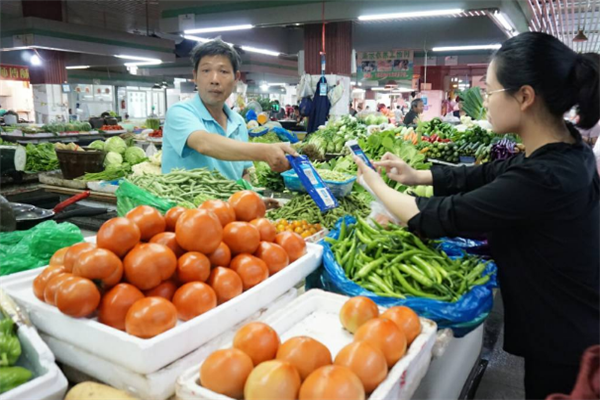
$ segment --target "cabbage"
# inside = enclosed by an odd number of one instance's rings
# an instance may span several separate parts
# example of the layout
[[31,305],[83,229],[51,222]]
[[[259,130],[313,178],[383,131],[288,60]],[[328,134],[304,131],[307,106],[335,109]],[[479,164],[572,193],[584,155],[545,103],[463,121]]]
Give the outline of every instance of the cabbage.
[[124,156],[125,160],[129,163],[133,165],[142,162],[145,158],[146,160],[146,155],[143,149],[134,146],[126,149]]
[[117,153],[121,155],[125,153],[127,146],[124,140],[117,136],[110,138],[106,140],[104,149],[109,152],[113,152]]
[[104,141],[100,140],[95,140],[87,147],[89,147],[93,149],[102,150],[104,150],[105,145]]
[[162,150],[160,150],[153,155],[149,157],[149,161],[153,164],[159,166],[161,166],[162,162]]
[[105,167],[112,166],[117,166],[122,164],[123,162],[123,157],[118,153],[114,152],[110,151],[112,152],[108,152],[104,161],[104,165]]
[[81,131],[91,131],[92,129],[91,124],[88,122],[84,122],[82,123],[81,124]]

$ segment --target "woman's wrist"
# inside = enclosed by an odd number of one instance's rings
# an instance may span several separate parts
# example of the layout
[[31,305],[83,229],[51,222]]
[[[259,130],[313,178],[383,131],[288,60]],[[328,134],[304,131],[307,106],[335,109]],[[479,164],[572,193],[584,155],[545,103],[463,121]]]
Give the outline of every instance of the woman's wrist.
[[425,185],[425,186],[434,184],[433,183],[433,179],[431,170],[416,170],[415,173],[415,186],[418,185]]

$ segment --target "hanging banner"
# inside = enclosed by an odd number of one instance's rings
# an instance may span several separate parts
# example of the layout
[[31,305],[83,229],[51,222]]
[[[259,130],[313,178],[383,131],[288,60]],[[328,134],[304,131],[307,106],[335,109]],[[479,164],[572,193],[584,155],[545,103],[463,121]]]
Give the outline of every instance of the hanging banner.
[[411,80],[413,79],[413,66],[414,50],[390,50],[392,51],[361,52],[357,52],[357,79],[360,80]]
[[6,65],[0,64],[0,80],[9,80],[26,81],[30,81],[29,71],[28,67],[24,66]]

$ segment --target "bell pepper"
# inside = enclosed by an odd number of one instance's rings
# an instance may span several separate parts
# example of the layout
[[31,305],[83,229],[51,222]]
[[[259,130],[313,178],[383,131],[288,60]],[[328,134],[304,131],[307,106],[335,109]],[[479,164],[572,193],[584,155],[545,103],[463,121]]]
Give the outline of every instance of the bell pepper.
[[14,332],[14,322],[9,318],[4,318],[0,323],[0,367],[6,367],[14,365],[18,359],[21,353],[21,346],[18,338]]
[[20,367],[2,367],[0,370],[0,393],[6,392],[19,386],[28,381],[32,376],[32,372],[24,368]]

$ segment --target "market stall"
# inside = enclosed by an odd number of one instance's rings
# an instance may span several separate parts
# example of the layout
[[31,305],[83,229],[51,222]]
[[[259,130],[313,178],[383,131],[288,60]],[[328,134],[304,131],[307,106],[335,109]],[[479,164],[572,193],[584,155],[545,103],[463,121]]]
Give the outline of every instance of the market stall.
[[[59,250],[74,242],[58,242],[30,264],[15,265],[15,274],[1,278],[5,290],[28,314],[57,359],[71,368],[141,398],[163,400],[176,393],[181,399],[212,398],[215,392],[230,393],[197,373],[215,355],[229,348],[246,324],[259,322],[277,331],[282,343],[297,336],[308,335],[324,344],[333,357],[350,343],[355,329],[340,325],[338,314],[349,298],[370,298],[381,312],[401,305],[420,316],[419,332],[407,349],[369,388],[372,398],[434,398],[444,391],[458,395],[472,375],[481,351],[482,325],[490,310],[495,284],[495,265],[481,253],[485,243],[462,240],[423,241],[393,223],[384,228],[376,200],[355,182],[356,169],[345,143],[356,139],[369,158],[377,159],[389,150],[417,169],[428,169],[434,161],[456,164],[461,162],[482,163],[508,156],[521,149],[512,136],[498,137],[466,117],[458,127],[436,120],[420,123],[415,129],[391,126],[375,114],[359,120],[346,116],[329,122],[303,142],[278,125],[250,126],[252,142],[271,143],[289,141],[302,153],[338,205],[325,210],[307,187],[298,169],[276,174],[265,163],[255,162],[250,181],[228,181],[217,172],[200,169],[162,174],[160,151],[149,157],[132,142],[117,137],[94,141],[85,150],[74,144],[67,151],[74,157],[92,158],[95,151],[104,154],[97,171],[80,174],[74,179],[64,179],[65,170],[43,174],[44,189],[64,196],[92,191],[89,200],[116,204],[115,211],[97,225],[98,236],[87,238],[87,242]],[[125,296],[122,290],[131,292],[130,307],[143,294],[163,296],[157,304],[139,305],[141,311],[163,306],[172,316],[150,331],[145,326],[146,311],[122,313],[117,321],[103,309],[109,305],[100,296]],[[80,295],[80,306],[44,294],[53,276],[65,273],[82,282],[101,281],[100,291],[93,284]],[[48,153],[37,162],[50,170],[61,166],[53,144],[29,145],[28,152]],[[266,211],[255,191],[281,200],[281,208]],[[100,255],[110,257],[112,267],[101,273],[90,269]],[[430,197],[430,188],[397,185],[396,190]],[[152,259],[156,274],[146,275],[143,259]],[[220,288],[218,281],[239,281],[235,290]],[[186,297],[204,299],[197,305],[183,305]],[[452,367],[456,358],[464,361],[461,368]],[[136,245],[140,240],[154,243]]]

